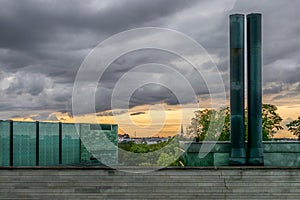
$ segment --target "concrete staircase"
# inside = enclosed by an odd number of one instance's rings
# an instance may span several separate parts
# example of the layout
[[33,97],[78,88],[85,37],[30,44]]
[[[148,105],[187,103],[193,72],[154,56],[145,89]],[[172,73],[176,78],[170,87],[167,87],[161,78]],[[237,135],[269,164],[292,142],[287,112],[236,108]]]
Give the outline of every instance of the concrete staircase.
[[199,168],[168,168],[155,171],[151,168],[124,168],[117,170],[100,167],[35,168],[4,168],[0,168],[0,199],[300,199],[300,168],[245,167]]

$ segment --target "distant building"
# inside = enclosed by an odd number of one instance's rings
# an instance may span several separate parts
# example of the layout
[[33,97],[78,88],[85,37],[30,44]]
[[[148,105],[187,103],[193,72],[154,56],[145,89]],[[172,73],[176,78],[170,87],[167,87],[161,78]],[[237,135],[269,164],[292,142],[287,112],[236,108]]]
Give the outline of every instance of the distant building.
[[126,134],[119,134],[118,137],[118,143],[126,143],[131,141],[130,135],[125,133]]
[[160,142],[165,142],[169,141],[170,137],[166,138],[154,137],[150,137],[148,138],[144,138],[144,143],[149,144],[147,145],[162,143]]
[[132,138],[128,135],[130,134],[119,134],[118,137],[118,143],[124,143],[133,142],[137,144],[148,144],[148,145],[161,143],[162,142],[166,142],[170,140],[172,138],[170,137],[165,138],[161,137],[150,137],[138,138],[136,137]]

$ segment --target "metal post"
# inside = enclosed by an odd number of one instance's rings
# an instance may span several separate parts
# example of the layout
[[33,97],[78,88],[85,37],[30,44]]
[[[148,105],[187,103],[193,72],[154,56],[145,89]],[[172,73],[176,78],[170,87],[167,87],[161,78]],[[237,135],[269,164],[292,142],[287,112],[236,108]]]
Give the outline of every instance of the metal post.
[[36,166],[39,166],[39,123],[40,122],[36,121]]
[[13,152],[14,148],[13,148],[14,146],[13,142],[14,136],[13,131],[14,133],[13,128],[13,123],[14,123],[11,119],[10,124],[10,166],[13,166],[13,159],[14,161],[13,157],[14,153]]
[[62,124],[63,123],[59,122],[59,164],[62,164]]
[[81,127],[82,129],[82,124],[78,124],[79,130],[79,164],[81,162],[81,158],[83,157],[81,155],[82,151],[82,146],[83,148],[82,143],[81,136],[82,138],[82,132]]
[[245,165],[246,161],[244,127],[244,14],[235,14],[230,16],[230,109],[231,117],[230,115],[231,123],[231,144],[232,146],[230,160],[230,165]]
[[261,21],[262,15],[255,13],[247,15],[247,25],[248,63],[248,140],[247,163],[250,165],[263,165],[264,163],[263,155],[262,132],[262,40]]

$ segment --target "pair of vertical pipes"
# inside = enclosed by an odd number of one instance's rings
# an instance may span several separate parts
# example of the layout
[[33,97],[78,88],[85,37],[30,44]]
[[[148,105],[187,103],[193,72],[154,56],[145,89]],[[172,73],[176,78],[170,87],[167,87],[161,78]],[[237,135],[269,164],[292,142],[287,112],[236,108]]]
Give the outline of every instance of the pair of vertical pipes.
[[245,118],[244,114],[245,102],[244,103],[245,71],[245,39],[244,14],[235,14],[230,16],[230,96],[231,118],[231,143],[232,147],[230,159],[230,165],[264,165],[263,156],[262,133],[262,42],[261,19],[261,14],[247,14],[247,81],[248,91],[248,136],[247,155],[245,148]]

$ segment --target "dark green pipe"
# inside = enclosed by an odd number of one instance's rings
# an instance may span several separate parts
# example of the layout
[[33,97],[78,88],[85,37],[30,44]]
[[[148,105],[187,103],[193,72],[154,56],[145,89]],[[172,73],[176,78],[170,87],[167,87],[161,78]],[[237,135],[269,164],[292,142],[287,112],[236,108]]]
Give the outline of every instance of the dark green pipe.
[[264,165],[263,153],[262,134],[262,39],[261,18],[262,18],[261,14],[254,13],[247,15],[247,30],[248,70],[248,141],[247,160],[247,164],[252,165]]
[[230,91],[231,127],[231,143],[232,147],[230,159],[230,165],[245,165],[246,163],[245,143],[244,124],[244,14],[235,14],[230,16]]

